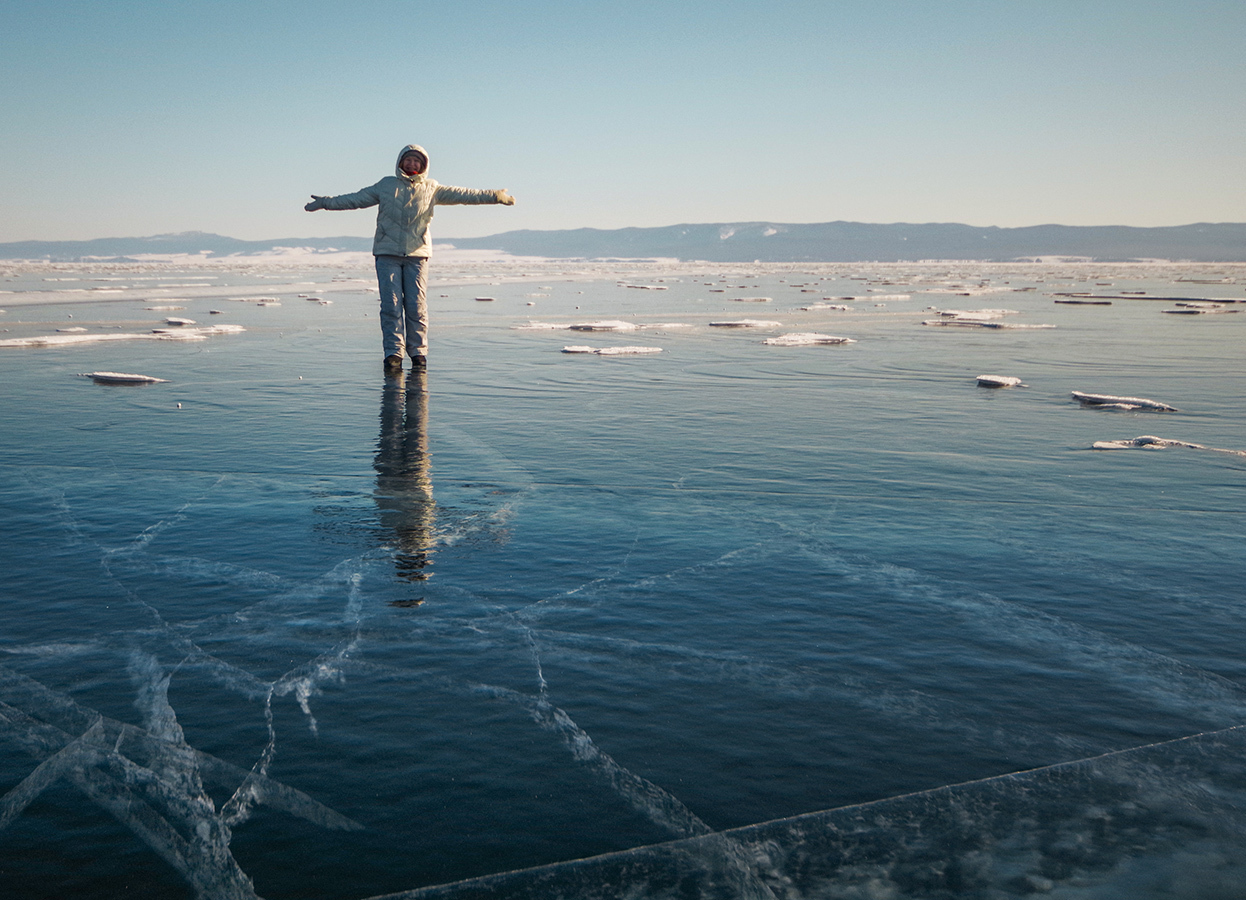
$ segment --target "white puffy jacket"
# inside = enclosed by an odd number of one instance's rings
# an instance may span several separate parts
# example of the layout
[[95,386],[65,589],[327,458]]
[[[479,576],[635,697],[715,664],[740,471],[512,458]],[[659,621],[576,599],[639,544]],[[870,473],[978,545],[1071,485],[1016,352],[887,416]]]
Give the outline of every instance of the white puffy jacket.
[[411,144],[400,152],[395,168],[396,173],[354,193],[318,198],[321,208],[335,210],[354,209],[378,206],[377,223],[372,253],[377,256],[386,255],[413,257],[427,257],[431,255],[429,228],[436,205],[500,203],[499,190],[473,189],[442,185],[424,174],[406,175],[397,165],[409,151],[417,151],[428,160],[428,155],[421,146]]

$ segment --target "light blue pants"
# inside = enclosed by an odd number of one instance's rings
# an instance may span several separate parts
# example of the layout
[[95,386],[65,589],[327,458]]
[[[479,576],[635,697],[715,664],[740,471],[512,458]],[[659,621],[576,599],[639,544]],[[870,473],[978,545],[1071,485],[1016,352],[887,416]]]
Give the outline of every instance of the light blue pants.
[[426,293],[427,285],[427,258],[380,255],[375,258],[380,297],[380,320],[382,332],[384,357],[401,356],[406,352],[413,358],[427,356],[428,313]]

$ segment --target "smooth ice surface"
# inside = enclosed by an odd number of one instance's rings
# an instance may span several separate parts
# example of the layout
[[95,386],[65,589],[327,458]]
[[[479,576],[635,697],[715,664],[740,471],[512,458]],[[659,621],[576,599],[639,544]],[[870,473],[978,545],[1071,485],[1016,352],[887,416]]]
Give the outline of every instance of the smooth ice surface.
[[[1218,279],[1217,292],[1246,298],[1246,267],[1087,264],[738,266],[487,260],[469,265],[434,259],[429,371],[383,377],[372,275],[364,263],[262,261],[0,265],[5,304],[0,405],[0,894],[36,898],[186,897],[359,898],[421,890],[429,896],[669,897],[1234,897],[1246,892],[1241,731],[1246,721],[1246,615],[1240,602],[1245,465],[1246,439],[1245,316],[1167,316],[1149,297],[1196,297],[1188,279]],[[712,327],[733,315],[735,294],[766,294],[784,327],[854,339],[844,351],[781,351],[754,330]],[[1122,398],[1164,397],[1165,452],[1102,453],[1094,445],[1158,427],[1145,409],[1090,413],[1069,398],[1074,385]],[[188,317],[230,326],[208,339],[37,344],[37,338],[152,333],[164,316],[148,308],[175,289]],[[663,352],[588,359],[561,353],[573,323],[632,323]],[[1058,329],[929,329],[921,322],[966,294]],[[169,383],[134,388],[94,384],[83,372],[154,373]],[[1093,293],[1103,281],[1121,296],[1111,306],[1056,305],[1058,293]],[[981,390],[977,372],[1023,375],[1026,390]],[[808,294],[861,298],[850,310],[806,310]],[[627,351],[638,335],[599,332],[593,350]],[[535,291],[544,327],[526,329]]]

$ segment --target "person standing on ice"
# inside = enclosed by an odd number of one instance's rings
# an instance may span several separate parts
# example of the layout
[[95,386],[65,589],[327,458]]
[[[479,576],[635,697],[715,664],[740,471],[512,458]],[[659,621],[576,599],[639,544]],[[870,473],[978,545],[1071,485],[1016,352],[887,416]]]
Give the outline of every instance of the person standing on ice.
[[429,228],[436,205],[469,204],[491,204],[514,205],[515,199],[505,190],[472,189],[442,185],[427,176],[428,154],[422,147],[411,143],[399,153],[395,176],[385,177],[373,185],[353,193],[335,196],[311,195],[313,200],[305,205],[305,211],[357,209],[378,206],[377,223],[373,247],[380,297],[380,313],[386,373],[401,371],[404,351],[411,356],[413,367],[425,367],[428,349],[427,268],[431,250]]

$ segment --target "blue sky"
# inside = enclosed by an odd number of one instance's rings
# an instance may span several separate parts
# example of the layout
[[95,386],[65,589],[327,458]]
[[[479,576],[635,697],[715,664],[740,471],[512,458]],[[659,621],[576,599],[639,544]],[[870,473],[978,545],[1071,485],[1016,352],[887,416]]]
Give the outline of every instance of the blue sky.
[[728,221],[961,222],[974,225],[1088,224],[1163,225],[1246,219],[1246,4],[1239,0],[1084,0],[848,0],[540,2],[260,2],[0,0],[0,198],[0,240],[69,239],[205,230],[251,239],[372,233],[371,211],[306,214],[300,209],[310,193],[345,194],[391,173],[398,148],[414,140],[430,149],[433,177],[451,185],[510,188],[519,206],[440,210],[434,231],[443,239],[523,228],[621,227]]

